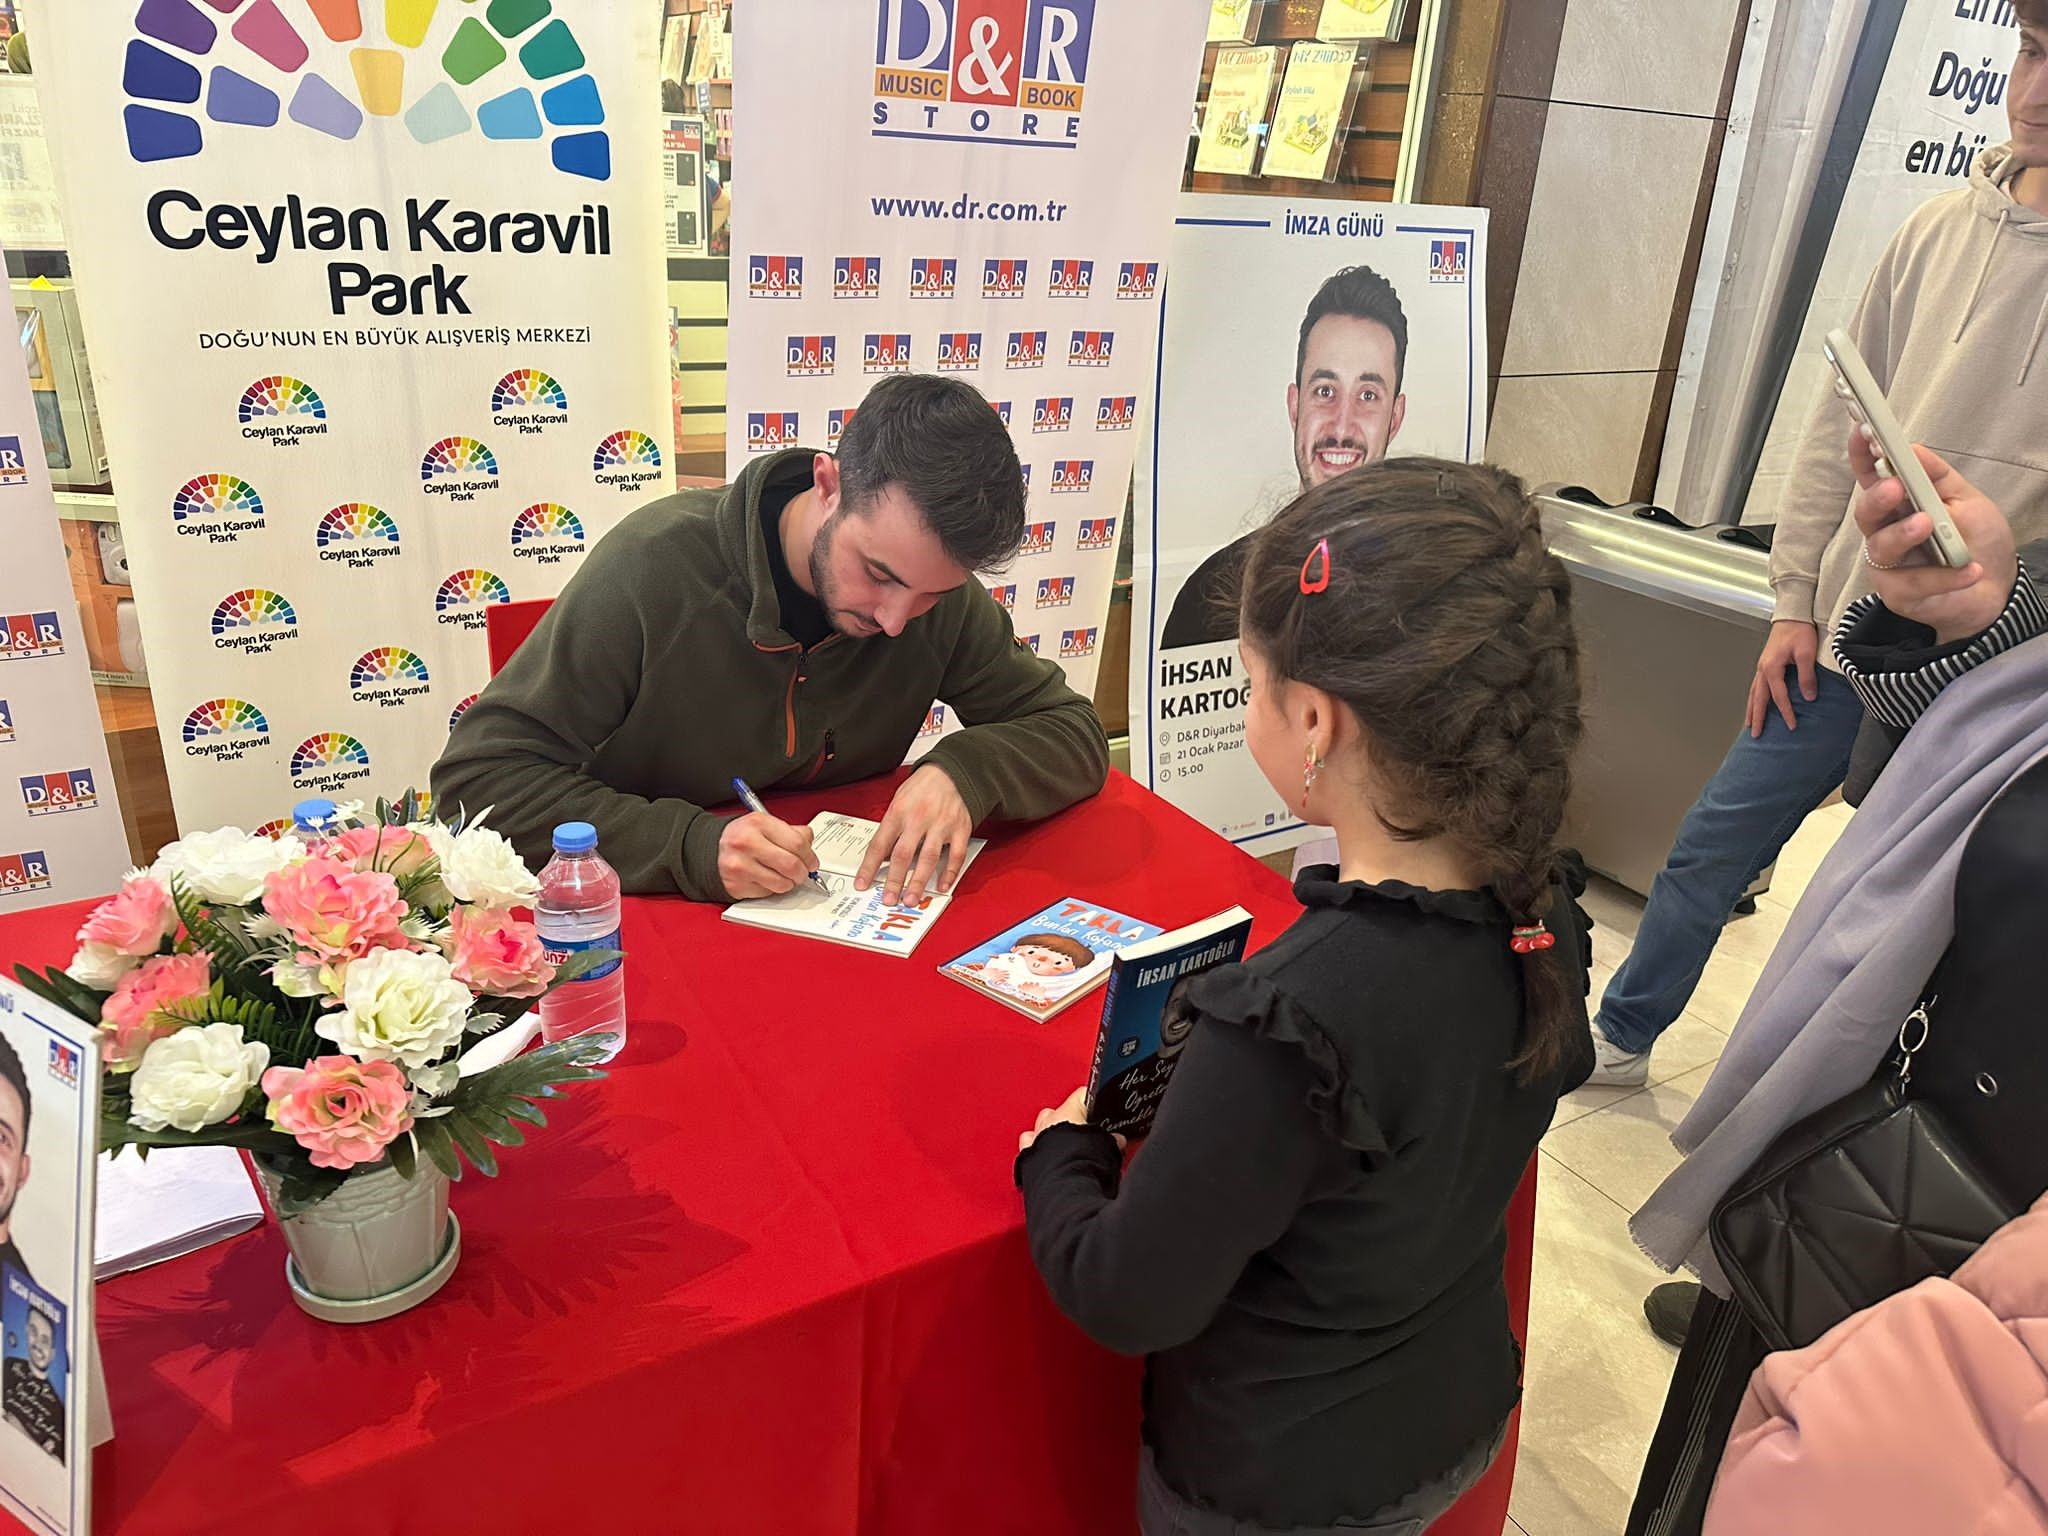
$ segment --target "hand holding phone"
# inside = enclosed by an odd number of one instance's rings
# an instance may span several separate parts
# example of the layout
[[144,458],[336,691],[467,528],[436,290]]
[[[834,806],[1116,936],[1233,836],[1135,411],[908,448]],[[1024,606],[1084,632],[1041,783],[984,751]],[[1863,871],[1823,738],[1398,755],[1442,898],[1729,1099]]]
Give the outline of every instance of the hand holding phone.
[[1971,565],[1971,552],[1848,332],[1835,328],[1824,339],[1824,350],[1833,371],[1835,390],[1856,422],[1870,430],[1877,454],[1876,467],[1880,477],[1897,477],[1904,487],[1912,510],[1929,517],[1933,532],[1922,546],[1938,564],[1957,570]]

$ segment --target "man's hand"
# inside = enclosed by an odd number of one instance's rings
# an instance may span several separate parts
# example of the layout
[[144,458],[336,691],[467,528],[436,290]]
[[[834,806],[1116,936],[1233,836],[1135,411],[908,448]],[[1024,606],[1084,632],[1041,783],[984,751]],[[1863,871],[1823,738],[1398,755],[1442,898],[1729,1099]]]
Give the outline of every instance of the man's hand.
[[729,896],[737,900],[784,894],[806,881],[819,864],[812,850],[812,835],[809,827],[796,827],[764,813],[751,813],[730,822],[723,831],[719,845],[718,874]]
[[1930,626],[1944,646],[1973,637],[1992,625],[2010,602],[2018,572],[2014,535],[2001,510],[1934,452],[1916,445],[1914,449],[1974,559],[1959,571],[1914,556],[1933,534],[1931,518],[1912,509],[1905,488],[1897,477],[1878,478],[1874,451],[1861,428],[1851,432],[1849,452],[1861,489],[1853,511],[1870,556],[1866,568],[1880,599],[1895,615]]
[[921,902],[929,888],[938,894],[949,894],[965,861],[973,829],[970,813],[954,782],[944,769],[934,765],[918,768],[899,789],[865,855],[856,877],[856,890],[869,889],[885,862],[888,867],[882,895],[886,905]]
[[1786,677],[1788,668],[1796,668],[1802,696],[1809,704],[1818,698],[1816,668],[1819,646],[1818,625],[1804,620],[1776,620],[1757,664],[1748,699],[1746,718],[1752,739],[1760,736],[1774,703],[1789,730],[1797,730],[1797,719]]

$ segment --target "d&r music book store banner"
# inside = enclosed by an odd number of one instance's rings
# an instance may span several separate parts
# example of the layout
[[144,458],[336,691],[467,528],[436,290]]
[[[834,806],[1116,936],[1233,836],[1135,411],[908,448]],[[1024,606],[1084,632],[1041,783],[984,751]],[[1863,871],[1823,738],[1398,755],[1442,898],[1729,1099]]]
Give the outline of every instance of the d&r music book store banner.
[[150,0],[40,7],[36,56],[176,808],[182,828],[269,823],[308,793],[354,798],[422,786],[454,719],[486,681],[485,612],[493,604],[555,595],[588,548],[625,513],[672,488],[658,222],[656,6],[323,1],[233,5]]
[[[1027,536],[1019,559],[988,582],[1025,645],[1062,663],[1078,692],[1092,694],[1124,513],[1138,416],[1150,385],[1162,266],[1201,57],[1207,10],[1198,4],[1138,5],[1096,0],[751,0],[736,9],[735,198],[728,389],[729,465],[784,445],[830,449],[876,379],[902,371],[956,375],[984,393],[1009,427],[1027,480]],[[941,705],[927,723],[926,742],[956,725]]]
[[1272,792],[1244,745],[1246,681],[1237,646],[1234,579],[1248,534],[1305,488],[1384,457],[1419,454],[1470,461],[1482,455],[1486,436],[1485,210],[1191,193],[1179,199],[1154,375],[1158,410],[1148,415],[1137,471],[1130,741],[1134,776],[1224,836],[1261,855],[1294,846],[1310,833]]

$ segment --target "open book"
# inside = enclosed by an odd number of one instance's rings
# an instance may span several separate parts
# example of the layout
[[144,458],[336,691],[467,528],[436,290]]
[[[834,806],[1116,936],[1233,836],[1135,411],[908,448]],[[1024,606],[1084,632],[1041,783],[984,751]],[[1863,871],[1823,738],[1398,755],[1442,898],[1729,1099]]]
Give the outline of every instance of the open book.
[[[725,920],[898,956],[908,956],[951,903],[951,895],[928,894],[916,905],[885,906],[881,875],[865,893],[855,889],[855,877],[880,824],[828,811],[815,817],[809,824],[820,869],[818,882],[807,881],[784,895],[735,902],[723,913]],[[975,838],[968,843],[962,875],[987,844],[985,839]]]

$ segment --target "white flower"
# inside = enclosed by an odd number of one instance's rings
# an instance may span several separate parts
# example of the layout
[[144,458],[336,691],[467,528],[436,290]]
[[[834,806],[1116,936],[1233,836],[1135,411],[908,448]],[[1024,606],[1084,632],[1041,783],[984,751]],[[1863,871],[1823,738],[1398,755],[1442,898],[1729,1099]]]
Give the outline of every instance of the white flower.
[[427,827],[426,836],[440,864],[441,882],[456,900],[491,907],[506,908],[530,904],[539,894],[539,882],[503,836],[473,823],[457,836],[437,822]]
[[190,1133],[232,1117],[258,1082],[269,1061],[269,1048],[260,1042],[245,1042],[239,1025],[219,1021],[205,1026],[183,1029],[150,1043],[131,1079],[131,1122],[147,1131],[161,1131],[170,1126]]
[[142,957],[127,955],[107,945],[89,942],[81,945],[65,970],[72,978],[91,989],[112,992],[129,971],[140,965]]
[[451,1060],[437,1066],[415,1069],[408,1073],[411,1085],[420,1092],[432,1097],[447,1093],[456,1086],[460,1078],[460,1066],[458,1062]]
[[394,1061],[409,1069],[423,1067],[445,1055],[460,1042],[473,999],[468,989],[453,978],[449,962],[439,954],[380,949],[350,963],[342,986],[342,1009],[322,1015],[315,1023],[315,1031],[361,1061]]
[[331,963],[305,963],[289,955],[275,962],[270,971],[271,979],[285,995],[297,998],[340,998],[347,967]]
[[194,896],[207,903],[246,906],[259,900],[266,876],[306,858],[307,849],[299,839],[289,835],[276,839],[261,838],[231,827],[214,831],[193,833],[163,848],[150,872],[168,887],[175,875]]

